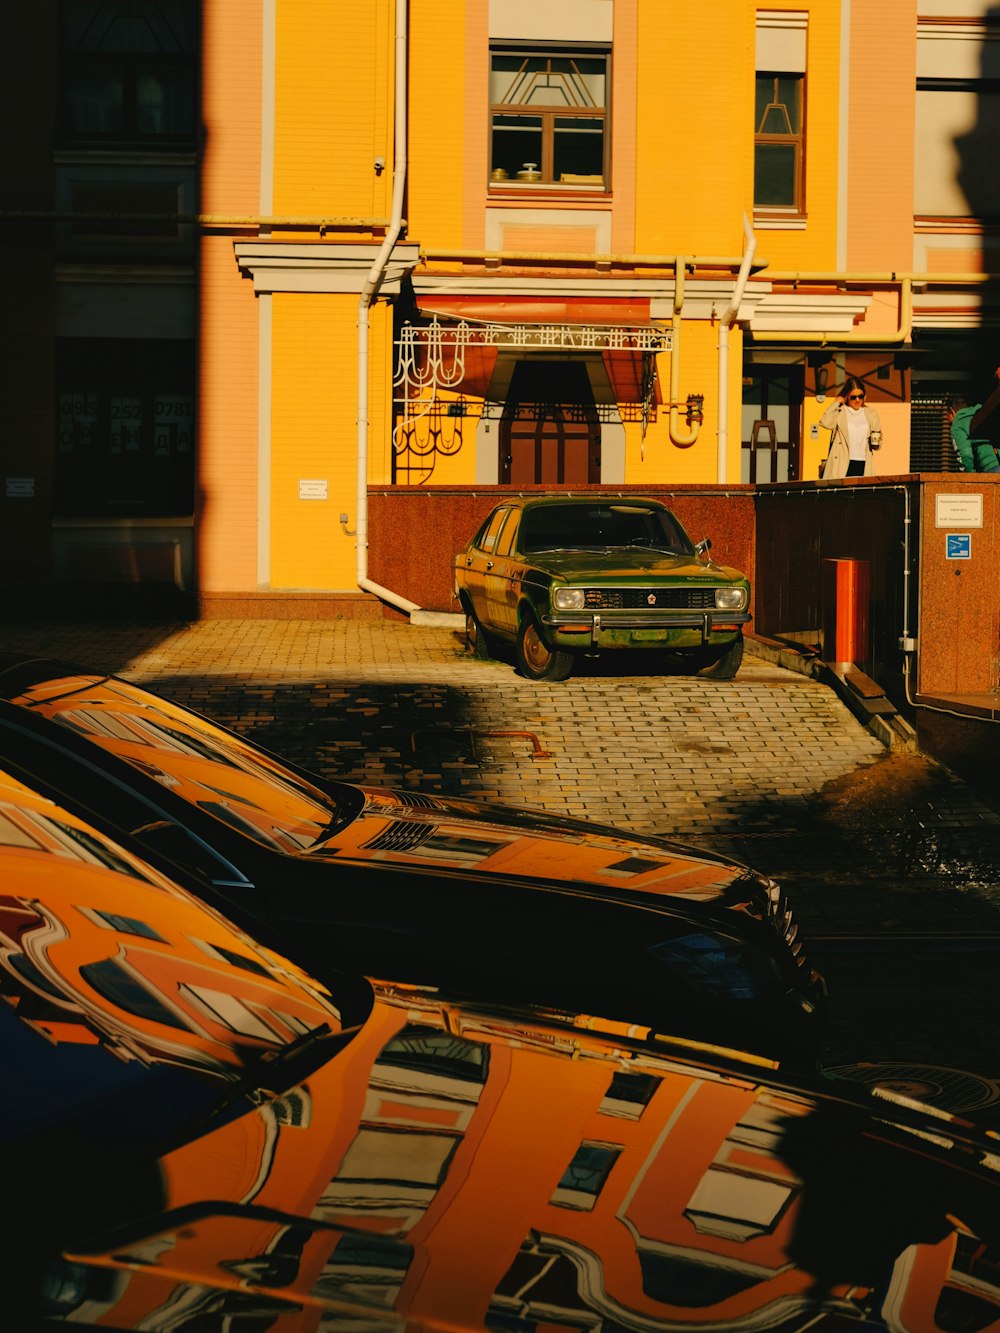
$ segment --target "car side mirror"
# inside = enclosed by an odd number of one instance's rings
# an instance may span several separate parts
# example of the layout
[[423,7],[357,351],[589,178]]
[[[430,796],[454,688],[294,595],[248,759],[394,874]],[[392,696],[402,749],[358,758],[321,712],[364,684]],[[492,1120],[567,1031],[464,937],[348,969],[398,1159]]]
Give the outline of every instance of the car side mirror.
[[697,543],[695,547],[695,552],[698,557],[701,558],[706,556],[712,545],[711,539],[706,537]]

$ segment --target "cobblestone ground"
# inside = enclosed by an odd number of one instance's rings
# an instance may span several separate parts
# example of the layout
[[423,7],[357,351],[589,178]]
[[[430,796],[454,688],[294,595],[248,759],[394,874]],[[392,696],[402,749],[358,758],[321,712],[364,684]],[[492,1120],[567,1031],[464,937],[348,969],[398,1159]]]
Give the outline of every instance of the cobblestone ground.
[[783,880],[831,990],[831,1029],[823,1062],[838,1067],[872,1061],[957,1068],[982,1082],[1000,1078],[1000,1035],[996,1031],[1000,945],[1000,816],[948,771],[921,757],[890,755],[824,684],[748,655],[735,682],[659,676],[647,657],[601,659],[559,685],[527,682],[506,662],[479,662],[466,656],[457,632],[396,622],[205,621],[189,625],[10,624],[0,627],[2,647],[69,658],[143,682],[329,777],[515,803],[671,836],[736,855]]

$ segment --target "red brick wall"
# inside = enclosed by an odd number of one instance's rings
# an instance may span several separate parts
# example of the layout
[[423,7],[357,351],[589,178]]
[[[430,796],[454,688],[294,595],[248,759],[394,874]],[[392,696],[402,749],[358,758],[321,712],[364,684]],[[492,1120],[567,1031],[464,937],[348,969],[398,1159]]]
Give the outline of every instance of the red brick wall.
[[[505,496],[529,493],[529,488],[478,487],[468,488],[451,487],[429,490],[405,488],[372,490],[369,494],[369,575],[374,581],[429,610],[457,610],[452,598],[452,558],[477,529],[485,515]],[[708,535],[712,541],[712,556],[717,562],[736,566],[754,580],[754,488],[749,486],[664,488],[623,486],[618,488],[590,487],[597,494],[649,495],[670,505],[694,542]]]

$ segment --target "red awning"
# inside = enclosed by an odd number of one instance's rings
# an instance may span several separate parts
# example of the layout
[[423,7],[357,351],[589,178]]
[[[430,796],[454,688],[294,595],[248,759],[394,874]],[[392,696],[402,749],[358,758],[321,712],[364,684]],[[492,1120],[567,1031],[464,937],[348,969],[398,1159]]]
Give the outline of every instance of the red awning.
[[[450,296],[418,295],[417,305],[423,315],[438,318],[447,324],[496,325],[518,327],[557,328],[561,326],[634,329],[651,329],[649,298],[512,296]],[[651,401],[662,402],[653,356],[636,346],[603,347],[579,354],[593,356],[599,350],[617,402],[644,402],[652,380]],[[450,387],[470,396],[487,398],[498,355],[498,346],[471,342],[462,348],[464,370],[459,381],[455,381],[455,349],[445,344],[441,349],[442,387]],[[545,350],[533,345],[531,351]]]
[[449,296],[425,294],[417,296],[417,306],[425,315],[437,314],[449,319],[504,324],[574,324],[642,326],[651,323],[649,298],[519,296]]

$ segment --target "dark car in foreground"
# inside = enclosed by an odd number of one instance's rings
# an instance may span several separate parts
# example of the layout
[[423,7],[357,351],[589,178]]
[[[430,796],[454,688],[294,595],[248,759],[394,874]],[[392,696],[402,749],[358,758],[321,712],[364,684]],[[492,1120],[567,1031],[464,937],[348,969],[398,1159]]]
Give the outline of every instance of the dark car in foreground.
[[328,965],[486,997],[589,1012],[789,1061],[814,1062],[824,1033],[825,983],[811,966],[781,888],[740,863],[669,841],[541,813],[424,794],[335,783],[297,768],[234,733],[125,680],[39,659],[0,660],[0,762],[115,835],[132,837],[155,863],[192,879],[201,896],[240,922],[270,931],[320,976]]
[[493,510],[474,537],[454,558],[454,592],[466,617],[468,647],[479,656],[493,656],[500,646],[513,647],[519,671],[531,680],[566,680],[579,657],[626,649],[656,652],[667,667],[726,680],[735,676],[743,657],[743,627],[749,620],[750,585],[744,573],[708,560],[709,541],[694,545],[673,512],[656,499],[626,495],[615,497],[603,495],[587,497],[570,495],[506,499]]
[[525,1333],[558,1328],[600,1333],[672,1333],[692,1329],[833,1333],[845,1330],[988,1330],[1000,1322],[1000,1161],[996,1139],[951,1116],[812,1075],[793,1079],[761,1059],[641,1036],[631,1024],[472,1001],[387,979],[319,982],[69,813],[0,780],[0,1099],[6,1226],[0,1253],[0,1308],[9,1333],[113,1329],[147,1333],[311,1333],[338,1328],[363,1333]]

